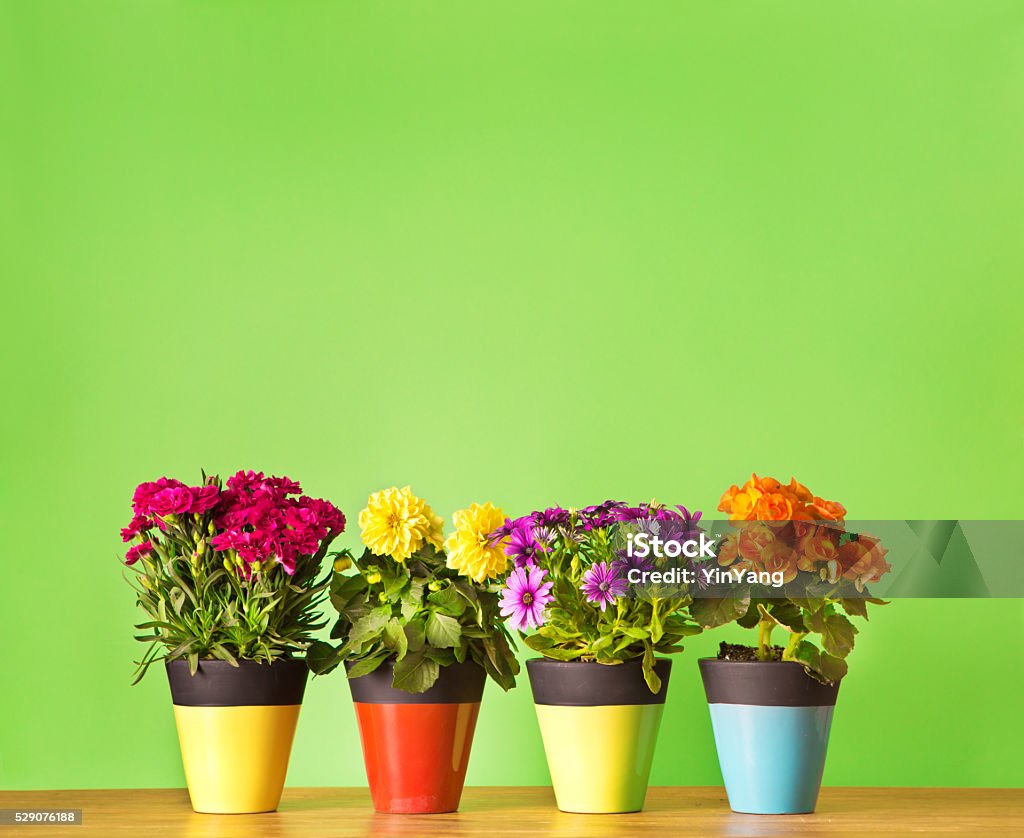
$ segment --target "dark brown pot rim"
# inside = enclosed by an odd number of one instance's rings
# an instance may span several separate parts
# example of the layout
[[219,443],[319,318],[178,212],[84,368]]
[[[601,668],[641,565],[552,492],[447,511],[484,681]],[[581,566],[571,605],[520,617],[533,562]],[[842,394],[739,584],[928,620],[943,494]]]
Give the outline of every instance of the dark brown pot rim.
[[527,659],[526,664],[535,704],[563,706],[656,705],[665,703],[671,670],[671,659],[656,658],[654,669],[662,681],[659,693],[652,693],[644,680],[641,661],[634,660],[612,665],[593,662],[559,661],[545,658]]
[[237,668],[222,660],[203,660],[199,662],[196,674],[191,676],[187,660],[180,659],[165,662],[173,703],[180,706],[224,707],[239,706],[298,705],[302,703],[308,671],[305,660],[283,659],[270,664],[247,660],[239,660]]
[[708,702],[712,704],[739,704],[757,706],[835,706],[840,684],[823,684],[808,675],[801,664],[791,661],[731,661],[714,658],[703,658],[698,660]]
[[[477,703],[481,701],[486,680],[486,673],[482,666],[470,660],[441,667],[437,681],[423,693],[411,693],[392,686],[394,659],[385,660],[373,673],[348,680],[354,702],[372,704],[450,704]],[[346,661],[346,669],[354,665]]]

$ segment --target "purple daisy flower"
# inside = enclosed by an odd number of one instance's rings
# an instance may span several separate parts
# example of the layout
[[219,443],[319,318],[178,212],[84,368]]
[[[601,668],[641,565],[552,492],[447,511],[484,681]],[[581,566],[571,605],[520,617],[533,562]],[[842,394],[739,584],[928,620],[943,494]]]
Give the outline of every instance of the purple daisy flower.
[[698,562],[693,559],[688,559],[686,563],[686,569],[690,571],[694,580],[693,586],[702,591],[708,588],[709,584],[702,571],[710,566],[707,562]]
[[557,507],[550,507],[542,511],[536,511],[530,516],[534,524],[543,527],[553,527],[567,525],[570,519],[570,514],[567,510]]
[[550,594],[553,582],[543,582],[547,571],[536,566],[517,568],[509,574],[499,603],[501,615],[509,618],[509,624],[512,629],[522,631],[526,627],[536,628],[544,624],[544,612],[546,605],[555,598]]
[[565,542],[573,542],[577,544],[583,544],[586,540],[585,534],[580,530],[576,528],[564,527],[559,527],[558,531]]
[[649,504],[643,503],[635,507],[623,506],[612,511],[612,517],[616,520],[622,522],[631,522],[651,518],[651,512]]
[[581,516],[591,516],[606,513],[626,507],[626,502],[611,500],[607,500],[600,504],[592,505],[582,508],[580,511]]
[[627,505],[621,501],[608,500],[601,504],[587,506],[579,511],[579,518],[585,530],[608,526],[615,522],[617,512]]
[[529,516],[513,519],[506,517],[503,524],[493,531],[487,534],[487,538],[490,544],[494,545],[503,540],[510,537],[518,528],[530,526],[531,520]]
[[549,551],[556,538],[556,531],[550,527],[542,526],[533,527],[533,536],[540,546],[540,550],[545,552]]
[[535,562],[539,552],[543,552],[543,548],[534,535],[533,529],[528,523],[524,525],[517,525],[512,531],[504,551],[506,555],[513,559],[516,567],[522,567]]
[[628,572],[634,569],[644,572],[653,571],[655,567],[654,562],[648,557],[630,556],[628,550],[624,548],[616,551],[617,558],[612,564],[612,569],[621,577],[628,580]]
[[611,566],[606,562],[599,562],[590,567],[583,575],[581,589],[588,601],[594,604],[599,604],[602,613],[609,604],[613,604],[616,598],[625,594],[627,589],[627,583],[625,579],[619,576],[615,568]]
[[685,506],[678,505],[677,508],[686,522],[690,526],[696,527],[702,516],[702,511],[697,511],[691,514]]

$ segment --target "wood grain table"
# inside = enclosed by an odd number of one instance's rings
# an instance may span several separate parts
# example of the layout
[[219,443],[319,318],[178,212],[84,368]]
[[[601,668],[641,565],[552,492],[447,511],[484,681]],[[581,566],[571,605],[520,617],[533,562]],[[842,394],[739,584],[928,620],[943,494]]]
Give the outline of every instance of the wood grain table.
[[466,789],[460,813],[441,815],[376,815],[372,810],[366,788],[287,788],[279,812],[259,815],[200,815],[192,812],[184,789],[0,792],[0,808],[72,808],[84,810],[82,826],[33,825],[0,827],[0,834],[14,836],[104,836],[181,836],[185,838],[276,838],[282,836],[329,838],[336,836],[493,836],[556,836],[563,838],[639,836],[833,836],[902,836],[917,835],[1024,836],[1024,789],[823,788],[817,812],[813,815],[755,816],[731,813],[722,788],[662,787],[649,790],[645,812],[621,815],[580,815],[558,812],[549,787],[479,787]]

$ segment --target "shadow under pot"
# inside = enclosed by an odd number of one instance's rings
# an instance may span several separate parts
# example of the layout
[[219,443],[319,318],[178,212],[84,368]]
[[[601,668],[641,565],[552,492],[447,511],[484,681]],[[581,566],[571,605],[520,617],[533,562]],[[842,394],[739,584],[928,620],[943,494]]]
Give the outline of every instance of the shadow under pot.
[[411,693],[392,687],[394,660],[383,662],[373,673],[349,680],[362,743],[366,772],[374,807],[377,812],[392,814],[429,814],[455,812],[459,805],[486,676],[484,668],[469,660],[441,668],[437,681],[424,693]]
[[185,775],[193,810],[200,813],[239,814],[276,811],[281,798],[308,671],[304,660],[281,660],[268,664],[239,660],[237,668],[221,660],[200,661],[196,675],[191,675],[186,660],[174,660],[166,663]]
[[840,684],[825,685],[808,676],[802,666],[795,662],[728,661],[702,658],[699,663],[710,711],[717,752],[730,806],[736,812],[754,814],[793,814],[814,812],[819,793],[834,706]]
[[620,813],[640,811],[644,805],[652,761],[666,697],[672,661],[658,658],[654,667],[662,682],[658,694],[652,693],[643,678],[640,660],[613,665],[582,662],[563,662],[543,658],[527,660],[527,668],[556,802],[561,811],[578,813]]

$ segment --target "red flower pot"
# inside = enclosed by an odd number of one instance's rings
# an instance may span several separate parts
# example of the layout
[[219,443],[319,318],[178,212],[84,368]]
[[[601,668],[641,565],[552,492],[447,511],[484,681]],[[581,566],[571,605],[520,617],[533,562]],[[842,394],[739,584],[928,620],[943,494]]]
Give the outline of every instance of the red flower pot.
[[486,675],[482,667],[470,661],[442,668],[437,682],[424,693],[409,693],[392,687],[393,662],[389,660],[371,674],[349,680],[359,726],[368,781],[375,809],[382,813],[424,814],[456,811],[459,805]]

